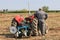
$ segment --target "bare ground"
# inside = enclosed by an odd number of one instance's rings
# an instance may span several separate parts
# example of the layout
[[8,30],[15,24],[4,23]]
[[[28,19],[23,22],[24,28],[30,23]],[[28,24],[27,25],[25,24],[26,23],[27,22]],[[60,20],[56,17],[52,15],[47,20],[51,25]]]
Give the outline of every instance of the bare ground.
[[12,18],[16,15],[23,15],[24,17],[28,15],[29,14],[23,14],[25,13],[21,14],[17,13],[19,14],[0,14],[0,40],[60,40],[60,14],[58,13],[54,14],[56,13],[52,13],[48,14],[49,16],[47,20],[46,21],[47,24],[45,25],[48,25],[49,29],[48,35],[47,33],[44,37],[42,36],[38,36],[32,37],[32,36],[27,38],[27,37],[20,38],[18,39],[14,38],[12,34],[10,34],[9,29],[11,22]]

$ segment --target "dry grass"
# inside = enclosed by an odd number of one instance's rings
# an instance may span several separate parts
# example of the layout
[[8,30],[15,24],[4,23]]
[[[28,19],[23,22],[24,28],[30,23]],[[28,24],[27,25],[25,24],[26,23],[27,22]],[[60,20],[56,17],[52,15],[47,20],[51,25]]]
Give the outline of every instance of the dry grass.
[[[8,26],[9,27],[10,26],[12,18],[16,16],[17,15],[23,15],[25,17],[29,14],[25,13],[27,14],[23,13],[18,14],[20,13],[15,14],[11,13],[12,14],[0,14],[0,34],[9,34]],[[48,15],[48,19],[46,20],[46,24],[47,24],[49,28],[56,28],[60,27],[60,13],[49,13]],[[48,40],[60,40],[60,32],[56,30],[52,30],[51,32],[50,30],[45,39]],[[28,40],[42,40],[41,37],[37,37],[39,36],[36,37],[24,38],[23,39]],[[0,40],[5,40],[3,39],[10,40],[16,40],[13,38],[6,38],[5,35],[0,35]],[[21,40],[22,40],[22,39],[21,39]]]

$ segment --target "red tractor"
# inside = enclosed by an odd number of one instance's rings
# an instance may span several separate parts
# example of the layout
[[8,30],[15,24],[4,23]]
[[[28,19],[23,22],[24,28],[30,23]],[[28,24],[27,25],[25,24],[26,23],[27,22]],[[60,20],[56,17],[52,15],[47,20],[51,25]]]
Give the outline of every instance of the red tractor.
[[[12,27],[10,28],[10,32],[14,34],[15,35],[17,36],[15,37],[19,37],[22,36],[22,34],[19,35],[21,36],[18,36],[17,29],[19,33],[21,30],[22,32],[20,33],[23,33],[24,35],[24,32],[26,37],[26,34],[28,36],[32,35],[36,35],[36,30],[34,30],[38,27],[35,26],[37,26],[36,22],[34,19],[34,15],[24,18],[22,16],[18,15],[14,17],[11,24]],[[27,30],[29,32],[26,32],[24,31]],[[35,21],[35,25],[34,22],[34,20]]]

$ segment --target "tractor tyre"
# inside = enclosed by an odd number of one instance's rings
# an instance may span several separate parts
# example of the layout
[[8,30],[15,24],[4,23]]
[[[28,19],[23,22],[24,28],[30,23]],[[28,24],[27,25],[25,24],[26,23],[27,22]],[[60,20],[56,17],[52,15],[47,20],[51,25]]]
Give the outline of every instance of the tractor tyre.
[[32,28],[33,36],[37,35],[38,33],[37,28],[38,24],[37,26],[38,22],[38,21],[35,17],[32,23]]
[[18,24],[16,20],[14,19],[13,18],[11,25],[12,26],[16,27]]
[[22,38],[22,33],[18,34],[18,31],[15,35],[15,38]]
[[28,30],[27,35],[28,37],[31,36],[31,32],[32,31]]

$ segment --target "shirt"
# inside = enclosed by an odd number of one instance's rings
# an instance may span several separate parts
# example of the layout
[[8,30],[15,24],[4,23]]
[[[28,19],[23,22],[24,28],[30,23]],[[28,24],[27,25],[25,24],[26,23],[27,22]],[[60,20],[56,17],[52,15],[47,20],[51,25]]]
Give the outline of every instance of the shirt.
[[48,16],[47,15],[44,11],[36,11],[34,15],[36,15],[34,16],[38,18],[36,19],[47,19]]

